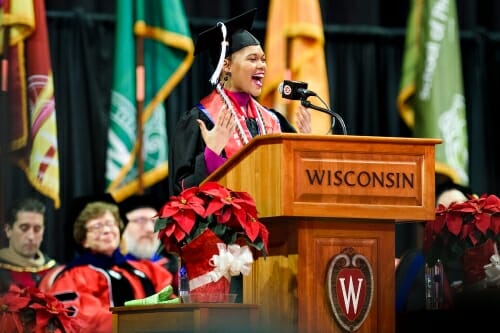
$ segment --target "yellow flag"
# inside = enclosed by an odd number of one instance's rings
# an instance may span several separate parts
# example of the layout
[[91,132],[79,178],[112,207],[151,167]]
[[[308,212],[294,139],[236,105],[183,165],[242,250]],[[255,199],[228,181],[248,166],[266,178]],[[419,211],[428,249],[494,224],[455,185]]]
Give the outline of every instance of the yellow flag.
[[15,154],[17,163],[24,171],[31,185],[41,193],[51,198],[56,208],[60,207],[60,182],[56,114],[53,76],[50,58],[48,32],[46,20],[45,4],[43,0],[11,0],[5,4],[6,11],[2,20],[2,27],[9,27],[9,56],[8,69],[10,78],[8,84],[9,106],[9,121],[11,125],[10,142],[10,148]]
[[[288,1],[270,0],[267,27],[264,47],[267,59],[267,69],[262,92],[260,100],[262,104],[280,111],[290,122],[295,123],[295,113],[301,102],[296,101],[292,102],[281,98],[278,88],[283,79],[302,81],[309,83],[308,89],[315,92],[329,105],[329,99],[328,78],[325,59],[324,45],[325,45],[323,26],[319,1],[315,0],[294,0]],[[330,116],[315,110],[311,110],[312,120],[312,134],[327,134],[330,129]],[[319,100],[313,98],[309,99],[313,104],[324,107]]]

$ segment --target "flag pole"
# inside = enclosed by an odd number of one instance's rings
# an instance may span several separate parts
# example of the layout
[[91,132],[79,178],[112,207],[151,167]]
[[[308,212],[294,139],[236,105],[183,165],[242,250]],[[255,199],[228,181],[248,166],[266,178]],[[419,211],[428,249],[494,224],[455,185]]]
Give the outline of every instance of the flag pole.
[[[7,174],[8,163],[6,163],[9,150],[9,131],[8,127],[10,116],[9,117],[8,98],[8,66],[9,68],[8,58],[10,31],[10,26],[4,26],[3,43],[3,47],[0,60],[1,64],[0,73],[0,119],[2,119],[0,127],[0,155],[1,159],[0,168],[0,189],[6,189],[5,185]],[[0,211],[1,217],[5,217],[6,196],[2,194],[0,201]],[[2,223],[2,231],[3,229],[3,221]]]
[[[0,59],[1,63],[0,76],[0,107],[1,112],[0,116],[4,121],[1,122],[0,133],[0,153],[5,156],[8,149],[8,120],[9,119],[8,112],[8,69],[9,65],[8,61],[9,41],[10,26],[4,26],[3,45],[2,53]],[[1,163],[2,165],[5,163]]]
[[138,188],[138,194],[144,194],[144,186],[143,175],[144,171],[143,150],[143,125],[142,116],[144,107],[145,91],[145,78],[144,55],[144,38],[140,35],[136,35],[136,105],[137,143],[137,166]]

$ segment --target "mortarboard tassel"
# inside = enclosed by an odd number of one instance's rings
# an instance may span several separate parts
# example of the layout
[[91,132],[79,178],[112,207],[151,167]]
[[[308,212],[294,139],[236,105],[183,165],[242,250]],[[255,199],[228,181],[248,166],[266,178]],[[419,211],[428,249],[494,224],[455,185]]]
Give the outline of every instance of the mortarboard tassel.
[[221,49],[221,53],[215,70],[210,79],[210,83],[214,86],[219,82],[220,75],[222,68],[223,62],[225,58],[227,46],[228,46],[227,37],[227,29],[223,22],[218,22],[217,25],[221,27],[222,36]]

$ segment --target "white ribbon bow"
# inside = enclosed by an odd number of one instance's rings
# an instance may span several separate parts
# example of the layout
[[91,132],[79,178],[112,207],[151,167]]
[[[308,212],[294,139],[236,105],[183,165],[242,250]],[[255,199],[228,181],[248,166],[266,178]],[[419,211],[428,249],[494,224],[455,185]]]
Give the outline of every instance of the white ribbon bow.
[[236,276],[240,274],[246,275],[250,274],[251,266],[253,262],[253,256],[248,246],[241,247],[235,244],[227,245],[223,243],[218,243],[219,255],[215,254],[209,260],[209,264],[215,269],[193,279],[190,279],[189,284],[191,290],[202,286],[211,282],[216,282],[223,277],[230,281],[231,276]]
[[493,286],[497,287],[500,286],[500,256],[497,254],[495,254],[490,257],[490,264],[488,264],[484,266],[486,278],[486,282],[488,286]]

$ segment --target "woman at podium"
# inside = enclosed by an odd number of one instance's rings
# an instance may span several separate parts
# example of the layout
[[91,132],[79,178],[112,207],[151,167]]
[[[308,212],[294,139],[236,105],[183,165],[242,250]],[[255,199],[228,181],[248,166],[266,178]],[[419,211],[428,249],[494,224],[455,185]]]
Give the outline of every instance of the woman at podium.
[[[210,80],[214,88],[211,93],[203,98],[195,107],[183,114],[177,124],[170,146],[169,164],[170,172],[170,195],[177,195],[183,189],[198,185],[209,175],[257,135],[286,132],[297,132],[279,112],[266,108],[254,99],[261,94],[263,80],[266,70],[266,57],[259,41],[249,32],[257,9],[253,9],[205,31],[198,36],[195,48],[195,56],[209,51],[211,63],[215,70]],[[301,107],[296,116],[298,133],[311,133],[311,117],[308,109]]]

